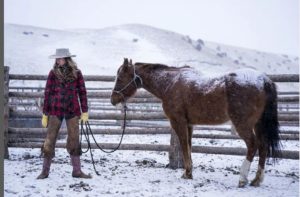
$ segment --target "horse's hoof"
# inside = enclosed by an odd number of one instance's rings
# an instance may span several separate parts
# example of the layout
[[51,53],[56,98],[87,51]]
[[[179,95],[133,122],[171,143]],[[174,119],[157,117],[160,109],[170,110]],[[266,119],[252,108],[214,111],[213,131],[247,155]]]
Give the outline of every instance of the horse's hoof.
[[239,188],[243,188],[247,185],[248,181],[241,181],[240,179],[238,186]]
[[252,186],[256,187],[260,186],[260,180],[256,178],[252,181],[251,180],[250,186]]
[[193,179],[193,178],[192,174],[186,175],[188,174],[184,173],[181,178],[186,179]]

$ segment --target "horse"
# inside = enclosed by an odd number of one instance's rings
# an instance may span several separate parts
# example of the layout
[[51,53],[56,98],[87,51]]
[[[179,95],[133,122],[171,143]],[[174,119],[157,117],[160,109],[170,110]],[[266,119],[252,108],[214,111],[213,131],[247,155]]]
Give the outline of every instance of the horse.
[[246,157],[241,166],[238,187],[245,187],[248,183],[248,175],[251,163],[257,151],[259,156],[258,167],[255,178],[250,183],[251,186],[258,186],[263,182],[265,163],[267,158],[273,158],[275,162],[281,155],[277,106],[277,92],[275,83],[263,73],[250,69],[240,69],[221,75],[216,75],[207,76],[188,66],[180,67],[171,67],[163,64],[143,63],[138,63],[133,64],[131,60],[124,58],[124,62],[118,69],[115,84],[111,96],[111,101],[112,105],[126,102],[139,88],[143,88],[148,91],[161,100],[164,113],[169,120],[172,128],[178,136],[183,155],[184,167],[183,179],[192,179],[191,138],[192,140],[193,125],[200,124],[210,125],[221,124],[231,121],[241,139],[245,142],[247,149]]

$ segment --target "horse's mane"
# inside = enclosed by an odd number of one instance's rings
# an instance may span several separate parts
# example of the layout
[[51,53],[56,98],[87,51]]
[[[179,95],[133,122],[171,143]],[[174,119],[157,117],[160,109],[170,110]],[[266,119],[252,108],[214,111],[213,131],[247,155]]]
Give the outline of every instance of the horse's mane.
[[140,66],[144,67],[148,69],[155,70],[161,70],[159,69],[166,70],[178,70],[182,68],[190,68],[190,66],[186,66],[188,65],[180,67],[168,66],[163,64],[155,63],[149,63],[137,62],[136,64],[135,62],[135,66]]

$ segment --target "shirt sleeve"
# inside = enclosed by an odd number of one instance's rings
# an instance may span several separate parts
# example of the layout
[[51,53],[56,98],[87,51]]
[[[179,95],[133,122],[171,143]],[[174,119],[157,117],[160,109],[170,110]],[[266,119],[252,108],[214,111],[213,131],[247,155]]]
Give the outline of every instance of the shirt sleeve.
[[88,111],[87,98],[87,93],[85,85],[85,82],[82,74],[80,70],[79,69],[77,77],[78,83],[77,82],[79,97],[81,108],[82,113],[84,113]]
[[44,98],[43,113],[46,115],[50,114],[49,113],[50,107],[50,103],[49,99],[52,85],[53,85],[55,79],[53,78],[55,77],[53,72],[51,71],[53,70],[51,70],[48,75],[48,76],[45,89],[44,94]]

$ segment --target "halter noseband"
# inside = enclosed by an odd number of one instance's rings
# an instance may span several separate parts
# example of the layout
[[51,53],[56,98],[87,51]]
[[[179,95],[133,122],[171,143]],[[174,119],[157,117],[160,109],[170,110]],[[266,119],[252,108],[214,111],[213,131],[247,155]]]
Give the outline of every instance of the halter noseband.
[[141,86],[143,86],[143,82],[140,76],[136,74],[135,65],[130,64],[133,66],[134,74],[133,79],[122,88],[123,89],[117,90],[113,90],[113,92],[114,92],[121,95],[124,99],[125,102],[125,98],[123,93],[121,92],[123,91],[129,87],[129,84],[130,86],[133,81],[137,89],[138,87],[138,86],[135,80],[138,78],[140,80]]

